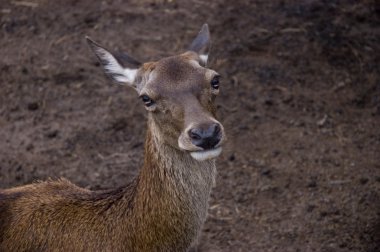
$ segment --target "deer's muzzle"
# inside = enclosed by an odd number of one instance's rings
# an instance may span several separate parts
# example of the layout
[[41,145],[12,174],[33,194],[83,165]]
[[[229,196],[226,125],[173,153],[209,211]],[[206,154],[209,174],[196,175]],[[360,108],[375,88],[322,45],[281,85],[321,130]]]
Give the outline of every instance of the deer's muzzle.
[[224,139],[224,131],[223,127],[220,123],[215,120],[210,121],[212,122],[197,124],[187,128],[185,131],[180,137],[178,141],[180,148],[186,151],[189,151],[192,157],[198,161],[202,161],[210,159],[215,158],[220,155],[222,150],[221,145]]

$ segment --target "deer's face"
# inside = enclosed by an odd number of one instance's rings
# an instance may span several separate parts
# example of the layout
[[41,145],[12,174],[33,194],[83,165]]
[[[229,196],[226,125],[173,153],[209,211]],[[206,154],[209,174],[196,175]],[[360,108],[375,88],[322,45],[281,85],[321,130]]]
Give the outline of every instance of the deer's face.
[[222,126],[215,118],[215,109],[214,100],[219,91],[219,74],[213,70],[201,66],[199,56],[195,53],[189,52],[182,55],[166,58],[154,63],[148,63],[143,65],[140,81],[144,83],[137,84],[141,87],[139,94],[146,108],[150,113],[158,133],[165,142],[176,148],[190,152],[194,158],[203,160],[219,155],[221,150],[220,147],[224,139],[224,130]]
[[[201,161],[217,157],[221,152],[221,146],[225,138],[223,126],[215,118],[215,108],[214,101],[219,92],[219,73],[206,67],[209,44],[209,35],[207,26],[204,26],[192,45],[191,50],[183,54],[162,59],[156,62],[151,62],[139,65],[136,69],[123,67],[119,60],[103,48],[92,42],[90,44],[103,64],[106,72],[119,82],[128,83],[135,88],[149,114],[149,122],[154,134],[163,142],[175,148],[188,152],[195,159]],[[128,62],[133,61],[128,56]]]

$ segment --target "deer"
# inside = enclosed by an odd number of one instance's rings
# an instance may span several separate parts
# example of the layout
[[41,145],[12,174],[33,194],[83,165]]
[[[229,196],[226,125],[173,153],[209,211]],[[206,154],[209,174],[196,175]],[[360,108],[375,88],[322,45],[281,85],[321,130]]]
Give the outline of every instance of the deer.
[[216,172],[215,160],[221,153],[223,144],[226,138],[223,126],[216,118],[216,110],[215,99],[219,92],[220,76],[216,71],[206,67],[211,43],[208,25],[204,24],[187,51],[181,54],[165,57],[157,61],[141,63],[125,53],[118,55],[109,51],[86,36],[88,44],[99,60],[104,71],[114,82],[127,85],[135,89],[147,111],[147,126],[143,164],[136,178],[124,186],[116,189],[93,191],[79,187],[65,179],[39,181],[23,186],[0,190],[0,251],[187,251],[195,247],[207,216],[210,193],[215,182]]

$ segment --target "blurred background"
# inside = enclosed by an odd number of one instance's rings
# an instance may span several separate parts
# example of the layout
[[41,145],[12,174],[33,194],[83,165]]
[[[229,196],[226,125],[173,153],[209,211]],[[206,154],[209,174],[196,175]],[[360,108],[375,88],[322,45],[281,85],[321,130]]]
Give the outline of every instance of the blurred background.
[[66,1],[29,0],[19,1],[0,0],[0,189],[50,178],[64,177],[81,186],[93,189],[104,189],[123,185],[135,177],[142,162],[146,112],[133,90],[113,83],[106,78],[84,39],[85,34],[111,50],[127,52],[141,61],[157,60],[162,57],[184,52],[204,22],[209,24],[213,44],[209,66],[222,74],[221,94],[217,100],[220,120],[225,126],[229,139],[218,162],[218,179],[211,198],[209,214],[199,245],[199,251],[380,251],[380,86],[379,77],[380,47],[380,6],[376,0],[321,0],[287,1],[275,0],[155,1],[151,0],[111,1],[70,0]]

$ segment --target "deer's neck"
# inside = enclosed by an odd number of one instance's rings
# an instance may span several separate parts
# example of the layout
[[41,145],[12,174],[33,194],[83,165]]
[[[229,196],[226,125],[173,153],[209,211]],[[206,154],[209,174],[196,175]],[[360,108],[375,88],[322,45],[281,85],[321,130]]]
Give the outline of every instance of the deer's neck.
[[141,232],[147,232],[147,228],[152,229],[148,231],[157,234],[165,234],[165,240],[172,242],[176,240],[183,239],[192,240],[197,237],[206,217],[208,206],[208,201],[212,187],[214,183],[216,173],[215,166],[215,161],[211,160],[200,162],[196,161],[187,153],[179,150],[168,145],[161,141],[159,136],[153,127],[148,127],[145,145],[145,157],[143,167],[136,182],[136,193],[134,201],[134,210],[136,215],[140,215],[138,219],[141,223]]
[[[208,200],[212,185],[214,184],[216,170],[215,169],[215,161],[211,160],[200,162],[195,160],[186,152],[174,148],[163,142],[160,138],[158,133],[154,129],[152,125],[148,128],[145,145],[145,153],[144,164],[139,176],[138,192],[148,192],[141,196],[147,201],[157,205],[157,200],[167,203],[173,203],[179,208],[183,203],[190,207],[201,208],[205,208]],[[159,199],[155,198],[159,195]]]

